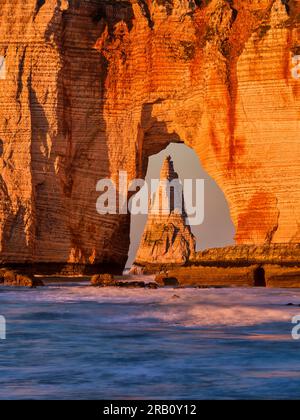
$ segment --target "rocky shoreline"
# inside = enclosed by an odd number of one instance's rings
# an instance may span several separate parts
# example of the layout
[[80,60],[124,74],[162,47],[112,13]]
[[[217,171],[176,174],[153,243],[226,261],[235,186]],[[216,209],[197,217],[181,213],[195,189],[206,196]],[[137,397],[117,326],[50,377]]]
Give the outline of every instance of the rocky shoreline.
[[234,246],[223,248],[211,249],[196,253],[186,264],[152,264],[148,262],[136,261],[130,271],[129,275],[122,275],[112,270],[105,271],[108,267],[104,265],[88,271],[98,273],[82,275],[83,270],[73,270],[63,275],[59,273],[53,276],[53,268],[48,273],[43,270],[34,271],[34,267],[30,265],[21,268],[11,267],[0,268],[0,286],[26,287],[33,288],[42,286],[46,283],[82,281],[88,282],[95,287],[120,287],[152,289],[169,286],[180,287],[258,287],[281,288],[300,288],[300,244],[286,245],[275,244],[266,246]]
[[172,278],[174,284],[185,287],[191,286],[200,287],[257,287],[300,288],[300,244],[293,244],[289,245],[281,244],[274,244],[270,245],[256,246],[251,245],[235,246],[211,249],[195,253],[193,257],[184,265],[165,265],[151,264],[148,262],[136,261],[131,272],[142,272],[146,274],[161,273],[160,278],[161,284],[164,284],[164,278],[167,284]]
[[40,279],[29,275],[20,273],[16,271],[7,269],[0,269],[0,286],[13,287],[24,287],[31,288],[42,287],[44,286],[44,282]]

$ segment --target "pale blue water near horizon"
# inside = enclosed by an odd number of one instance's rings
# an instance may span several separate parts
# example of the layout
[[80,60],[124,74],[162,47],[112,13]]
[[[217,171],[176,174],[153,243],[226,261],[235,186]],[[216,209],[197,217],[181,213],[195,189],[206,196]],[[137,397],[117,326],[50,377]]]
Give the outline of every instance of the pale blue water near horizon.
[[38,290],[0,289],[0,314],[7,318],[7,340],[0,340],[0,399],[296,399],[300,398],[300,342],[291,339],[291,317],[300,314],[300,308],[286,305],[290,303],[300,304],[300,290],[240,289],[176,289],[142,290],[106,288],[96,289],[85,285],[71,284],[65,285],[53,284]]

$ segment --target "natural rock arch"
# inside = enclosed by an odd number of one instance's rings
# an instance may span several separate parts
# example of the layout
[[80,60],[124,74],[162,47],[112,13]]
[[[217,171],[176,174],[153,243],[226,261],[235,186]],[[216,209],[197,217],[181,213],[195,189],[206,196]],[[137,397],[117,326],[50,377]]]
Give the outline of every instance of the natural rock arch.
[[[205,184],[205,195],[204,199],[205,217],[204,224],[197,226],[192,226],[192,231],[196,238],[198,250],[214,247],[233,245],[235,232],[226,200],[223,193],[216,183],[201,166],[199,159],[194,150],[181,143],[171,142],[168,146],[159,153],[151,156],[149,160],[146,176],[146,181],[150,184],[151,179],[155,179],[159,178],[159,174],[164,158],[170,154],[174,162],[175,169],[182,180],[187,179],[204,179]],[[147,220],[147,215],[142,216],[131,216],[131,239],[127,267],[129,267],[133,261]]]
[[4,141],[3,154],[0,158],[1,174],[0,262],[79,264],[100,267],[106,264],[120,269],[125,264],[129,243],[129,217],[117,215],[102,217],[95,212],[96,194],[95,187],[99,178],[117,178],[119,168],[127,171],[131,179],[145,175],[145,163],[150,155],[158,152],[170,142],[182,140],[196,151],[205,169],[218,184],[226,196],[236,230],[236,243],[243,244],[300,243],[300,177],[299,134],[300,82],[291,75],[292,56],[298,52],[299,2],[291,0],[288,8],[279,0],[246,0],[198,2],[191,0],[174,0],[172,8],[166,8],[158,1],[100,1],[52,2],[47,2],[37,11],[36,0],[28,0],[22,9],[14,8],[4,1],[1,17],[0,34],[8,71],[6,80],[1,80],[0,138]]

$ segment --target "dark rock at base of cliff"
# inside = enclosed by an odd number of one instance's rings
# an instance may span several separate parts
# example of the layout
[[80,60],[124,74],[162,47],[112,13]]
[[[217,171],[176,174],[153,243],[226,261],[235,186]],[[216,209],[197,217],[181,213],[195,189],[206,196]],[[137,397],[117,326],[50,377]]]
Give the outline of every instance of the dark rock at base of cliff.
[[155,283],[149,283],[142,281],[127,281],[121,280],[123,281],[117,281],[116,284],[117,287],[128,288],[140,288],[157,289],[159,286]]
[[0,284],[1,286],[4,282],[4,275],[6,271],[5,269],[0,269]]
[[106,275],[96,275],[92,277],[91,281],[91,285],[95,287],[109,287],[132,288],[144,288],[155,289],[159,287],[157,283],[153,282],[147,282],[140,280],[125,279],[119,280],[115,280],[113,276],[109,274],[104,274]]

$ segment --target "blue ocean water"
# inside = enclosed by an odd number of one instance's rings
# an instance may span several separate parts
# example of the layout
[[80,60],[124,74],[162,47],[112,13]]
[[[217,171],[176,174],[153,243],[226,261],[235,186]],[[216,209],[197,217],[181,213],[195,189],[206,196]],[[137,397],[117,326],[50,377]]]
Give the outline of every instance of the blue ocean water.
[[7,318],[7,340],[0,340],[0,399],[209,399],[300,398],[300,342],[291,339],[292,316],[300,314],[300,307],[285,306],[289,303],[300,304],[300,290],[240,289],[222,289],[218,290],[180,289],[136,290],[107,288],[97,289],[85,285],[73,284],[64,285],[54,284],[38,290],[0,289],[0,314]]

